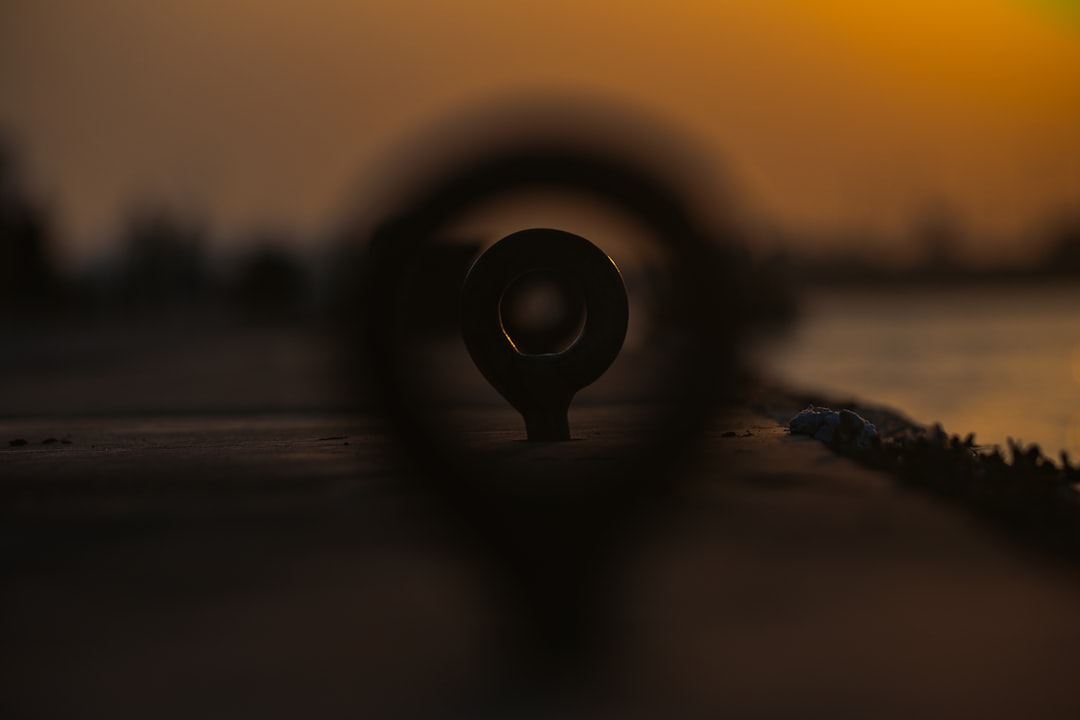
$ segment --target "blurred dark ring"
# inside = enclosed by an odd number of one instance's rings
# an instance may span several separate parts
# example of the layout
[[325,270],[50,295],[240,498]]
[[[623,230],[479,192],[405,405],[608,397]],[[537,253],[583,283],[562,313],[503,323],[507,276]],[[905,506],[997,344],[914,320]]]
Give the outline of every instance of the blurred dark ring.
[[666,489],[671,475],[698,438],[732,367],[738,333],[725,316],[716,314],[729,280],[716,272],[724,268],[715,238],[709,237],[677,191],[632,157],[557,139],[515,143],[491,150],[426,182],[376,228],[365,261],[362,346],[369,375],[368,388],[405,453],[425,481],[436,481],[443,491],[466,498],[499,492],[508,470],[464,449],[460,441],[418,410],[417,379],[408,375],[408,333],[395,313],[408,269],[431,244],[440,230],[481,205],[518,192],[537,190],[563,190],[583,194],[620,209],[657,237],[673,258],[668,317],[678,318],[677,338],[665,347],[663,409],[618,459],[619,471],[591,478],[588,487],[579,488],[578,502],[625,502]]

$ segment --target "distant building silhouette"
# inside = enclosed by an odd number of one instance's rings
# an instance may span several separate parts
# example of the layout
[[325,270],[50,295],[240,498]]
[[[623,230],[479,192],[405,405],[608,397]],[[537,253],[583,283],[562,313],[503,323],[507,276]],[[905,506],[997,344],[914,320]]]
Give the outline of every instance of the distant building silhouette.
[[921,248],[922,256],[920,263],[910,271],[912,275],[920,276],[924,280],[932,280],[948,278],[963,271],[957,258],[964,233],[958,217],[944,205],[936,204],[927,208],[916,219],[914,228],[913,241]]

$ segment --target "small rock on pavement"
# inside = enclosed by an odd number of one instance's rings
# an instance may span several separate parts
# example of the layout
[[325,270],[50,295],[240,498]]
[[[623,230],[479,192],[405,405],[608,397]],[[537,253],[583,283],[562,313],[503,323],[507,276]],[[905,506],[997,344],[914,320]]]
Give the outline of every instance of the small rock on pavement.
[[862,449],[868,446],[879,436],[874,425],[851,410],[834,411],[824,407],[810,406],[789,421],[789,428],[792,434],[809,435],[822,442],[829,444],[851,446]]

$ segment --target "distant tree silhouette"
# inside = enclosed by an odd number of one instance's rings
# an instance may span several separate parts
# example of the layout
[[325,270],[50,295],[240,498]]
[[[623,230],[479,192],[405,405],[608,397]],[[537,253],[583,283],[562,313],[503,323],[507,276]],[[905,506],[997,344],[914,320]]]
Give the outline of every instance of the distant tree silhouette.
[[244,258],[234,278],[230,283],[230,297],[237,308],[247,317],[262,320],[279,320],[297,316],[304,311],[311,288],[309,279],[299,259],[285,248],[285,239],[272,235],[262,235],[254,241],[255,250]]
[[362,248],[356,243],[350,243],[348,237],[344,236],[332,239],[330,250],[322,259],[317,276],[319,280],[319,295],[317,308],[329,319],[346,323],[354,322],[356,308],[361,305],[361,299],[363,282],[362,277],[364,256]]
[[1057,223],[1057,227],[1052,234],[1051,246],[1044,262],[1045,270],[1050,273],[1059,274],[1080,275],[1080,214]]
[[124,250],[123,265],[118,287],[120,299],[129,309],[154,311],[167,310],[189,310],[207,303],[212,289],[212,282],[205,254],[205,232],[199,223],[182,220],[167,209],[138,210],[130,217],[123,241]]
[[47,213],[27,196],[18,185],[14,156],[9,144],[0,137],[0,309],[29,309],[40,310],[50,307],[57,299],[57,276],[52,264],[49,248],[52,238],[52,230]]

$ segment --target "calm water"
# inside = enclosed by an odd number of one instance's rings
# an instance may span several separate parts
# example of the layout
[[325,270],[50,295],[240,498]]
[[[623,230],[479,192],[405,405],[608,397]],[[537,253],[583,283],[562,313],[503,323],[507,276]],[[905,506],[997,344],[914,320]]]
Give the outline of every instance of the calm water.
[[791,336],[764,349],[764,361],[781,377],[794,385],[895,407],[920,423],[941,422],[950,434],[976,433],[977,443],[1004,445],[1007,437],[1041,445],[1044,451],[1055,456],[1066,449],[1074,460],[1080,458],[1080,286],[1033,288],[1004,287],[957,291],[923,290],[894,293],[818,293],[809,297],[804,320]]

